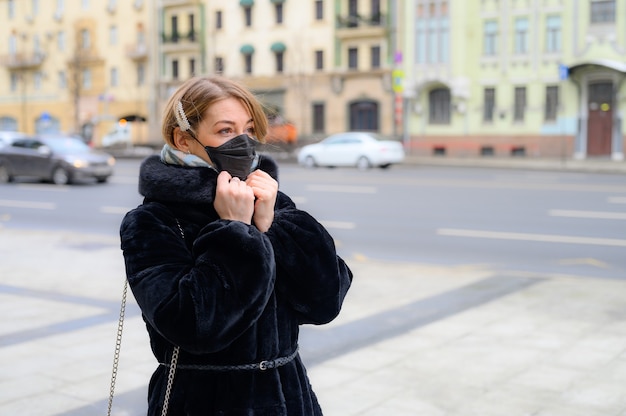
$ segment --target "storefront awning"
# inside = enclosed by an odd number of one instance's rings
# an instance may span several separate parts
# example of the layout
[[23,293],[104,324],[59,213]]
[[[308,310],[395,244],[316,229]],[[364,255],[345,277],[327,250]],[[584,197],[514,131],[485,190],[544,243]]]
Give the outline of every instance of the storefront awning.
[[244,7],[250,7],[254,5],[254,0],[240,0],[240,5]]
[[254,52],[255,51],[253,46],[249,44],[245,44],[241,46],[240,51],[242,54],[247,55],[253,54]]
[[286,49],[286,47],[284,43],[280,42],[276,42],[271,45],[271,51],[275,53],[280,53],[285,51]]
[[276,4],[283,3],[286,1],[284,0],[271,0],[271,3]]

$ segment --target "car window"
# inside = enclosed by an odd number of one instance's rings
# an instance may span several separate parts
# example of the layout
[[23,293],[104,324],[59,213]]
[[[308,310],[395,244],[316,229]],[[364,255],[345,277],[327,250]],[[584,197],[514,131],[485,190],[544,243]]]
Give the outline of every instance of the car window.
[[46,140],[45,144],[50,147],[54,151],[60,153],[80,153],[88,151],[89,149],[88,145],[81,141],[73,138],[56,138],[54,139]]

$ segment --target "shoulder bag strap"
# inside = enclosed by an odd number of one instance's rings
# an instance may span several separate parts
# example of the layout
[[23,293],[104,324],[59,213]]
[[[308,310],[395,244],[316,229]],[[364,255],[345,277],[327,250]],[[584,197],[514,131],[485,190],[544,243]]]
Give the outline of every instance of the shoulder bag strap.
[[[126,278],[124,281],[123,291],[120,309],[113,362],[109,396],[108,403],[107,416],[111,416],[115,386],[119,363],[119,358],[120,354],[124,320],[128,286],[128,281]],[[169,405],[169,400],[176,370],[180,347],[176,345],[173,351],[169,368],[166,390],[162,409],[161,416],[166,416]],[[185,239],[184,232],[177,218],[176,219],[176,223],[182,238]]]

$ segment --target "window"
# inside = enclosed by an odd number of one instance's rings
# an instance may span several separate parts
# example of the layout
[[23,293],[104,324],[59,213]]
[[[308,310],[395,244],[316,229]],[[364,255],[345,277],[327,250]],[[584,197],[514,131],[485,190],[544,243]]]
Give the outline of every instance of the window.
[[514,113],[513,118],[515,122],[523,122],[524,120],[526,105],[526,87],[515,87],[514,94]]
[[82,9],[84,10],[88,10],[90,6],[89,3],[91,2],[88,0],[83,0],[81,1]]
[[90,33],[87,29],[83,29],[80,31],[81,45],[81,49],[85,50],[90,48],[91,41],[90,40]]
[[315,0],[315,20],[324,20],[324,1],[322,0]]
[[484,55],[493,56],[497,54],[497,39],[498,25],[497,21],[486,21],[484,24],[484,46],[483,44],[484,52],[483,50]]
[[58,88],[61,89],[65,89],[67,86],[67,79],[65,71],[61,70],[57,72],[57,80]]
[[138,65],[137,66],[137,86],[143,86],[145,83],[145,66],[144,64],[140,64]]
[[278,73],[283,73],[284,71],[284,53],[282,52],[277,52],[275,53],[276,71]]
[[252,72],[252,54],[245,54],[244,57],[244,72],[247,74],[251,74]]
[[349,0],[348,3],[348,22],[347,27],[357,27],[358,25],[359,16],[358,11],[358,0]]
[[557,117],[559,102],[559,90],[558,86],[546,86],[545,109],[545,121],[556,121]]
[[8,0],[8,4],[7,2],[8,8],[8,16],[10,19],[14,18],[15,14],[15,0]]
[[32,15],[33,17],[38,15],[39,13],[39,0],[32,0]]
[[19,75],[16,73],[12,72],[10,75],[10,91],[12,92],[16,92],[18,88],[19,80]]
[[548,16],[546,22],[546,52],[559,52],[561,49],[561,16]]
[[440,7],[436,7],[432,3],[429,8],[423,4],[419,4],[416,10],[415,21],[415,55],[416,63],[435,63],[448,61],[449,47],[449,25],[448,10],[445,2],[442,2]]
[[591,0],[590,9],[591,23],[615,23],[615,0]]
[[381,63],[380,54],[381,50],[380,46],[372,46],[371,49],[371,68],[373,69],[377,69],[381,67]]
[[371,23],[374,25],[380,25],[382,22],[382,18],[380,0],[371,0],[371,4],[370,7],[372,15],[371,18]]
[[56,10],[55,14],[61,15],[63,13],[64,9],[64,0],[57,0],[56,3]]
[[312,110],[313,114],[312,115],[312,133],[325,133],[325,103],[313,103]]
[[57,49],[60,51],[64,51],[65,49],[65,32],[63,31],[59,31],[57,34]]
[[219,74],[224,72],[224,65],[223,58],[221,57],[215,57],[214,64],[214,71]]
[[276,3],[275,6],[275,12],[276,20],[276,24],[279,25],[283,23],[283,4],[281,3]]
[[118,69],[114,67],[110,69],[110,83],[111,87],[114,87],[118,86],[119,82]]
[[196,73],[196,62],[195,58],[190,58],[189,63],[189,68],[190,76],[192,76],[193,77]]
[[179,77],[179,64],[178,60],[172,60],[172,79],[177,80]]
[[188,40],[192,41],[193,43],[196,39],[195,26],[195,18],[194,14],[189,14],[188,18],[189,26]]
[[437,88],[429,92],[429,124],[450,124],[450,90],[446,88]]
[[356,48],[349,48],[348,51],[348,68],[351,69],[356,70],[358,67],[358,49]]
[[322,50],[319,50],[315,51],[315,69],[318,70],[323,70],[324,66],[324,55]]
[[175,43],[177,42],[179,37],[178,28],[178,16],[173,15],[175,16],[171,16],[171,41]]
[[495,88],[484,88],[484,98],[483,117],[483,121],[488,122],[492,122],[494,121],[496,101],[495,100]]
[[222,11],[216,11],[215,20],[215,25],[216,29],[222,29],[223,25],[222,18]]
[[86,90],[87,90],[91,89],[92,85],[92,74],[90,69],[86,68],[82,70],[82,88]]
[[43,78],[43,74],[41,71],[37,71],[33,74],[34,90],[38,91],[41,90]]
[[525,17],[515,18],[514,50],[514,53],[519,54],[524,54],[528,53],[528,18]]
[[250,7],[244,7],[244,23],[246,27],[251,27],[252,25],[252,8]]
[[117,26],[113,25],[109,27],[109,44],[112,45],[117,45],[118,41],[118,33]]
[[8,46],[9,54],[11,55],[15,55],[17,52],[17,35],[13,34],[12,34],[10,35],[9,36]]

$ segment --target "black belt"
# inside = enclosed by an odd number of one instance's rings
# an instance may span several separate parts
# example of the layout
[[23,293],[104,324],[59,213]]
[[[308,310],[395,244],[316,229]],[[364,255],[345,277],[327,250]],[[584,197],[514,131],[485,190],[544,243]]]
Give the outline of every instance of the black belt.
[[[298,353],[298,348],[296,348],[294,352],[288,356],[278,358],[271,360],[264,360],[258,363],[235,365],[221,365],[199,364],[177,364],[175,368],[183,370],[196,370],[219,371],[257,370],[261,370],[262,371],[279,367],[284,365],[292,361]],[[159,363],[161,366],[170,367],[170,363]]]

